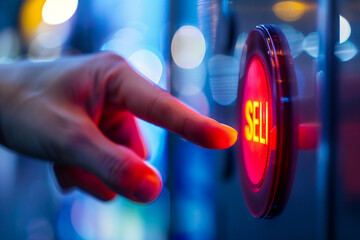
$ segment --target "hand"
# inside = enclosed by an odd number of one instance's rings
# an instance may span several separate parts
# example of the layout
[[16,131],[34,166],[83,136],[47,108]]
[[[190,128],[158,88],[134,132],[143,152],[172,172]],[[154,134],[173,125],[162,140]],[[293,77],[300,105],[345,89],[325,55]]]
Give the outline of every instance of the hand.
[[159,126],[166,128],[203,147],[218,149],[230,147],[236,141],[237,135],[235,130],[199,114],[187,107],[169,94],[134,71],[122,57],[108,53],[101,53],[88,56],[64,58],[54,62],[42,63],[21,62],[9,65],[0,65],[0,143],[15,151],[35,157],[55,162],[55,172],[62,187],[66,189],[76,186],[103,200],[110,200],[118,194],[137,202],[145,203],[155,200],[162,189],[162,182],[157,172],[144,161],[147,151],[135,120],[136,116]]

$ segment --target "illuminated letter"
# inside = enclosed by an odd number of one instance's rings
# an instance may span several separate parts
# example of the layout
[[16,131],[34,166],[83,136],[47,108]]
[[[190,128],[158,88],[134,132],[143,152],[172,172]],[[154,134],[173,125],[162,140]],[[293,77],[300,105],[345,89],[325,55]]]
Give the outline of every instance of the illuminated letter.
[[248,100],[246,103],[245,110],[245,114],[246,120],[248,124],[249,125],[246,125],[244,130],[245,132],[245,136],[246,140],[251,141],[253,133],[253,126],[252,119],[250,114],[251,114],[253,109],[252,105],[252,101]]
[[260,137],[260,143],[265,144],[266,144],[266,142],[265,138],[262,137],[263,124],[263,115],[262,102],[260,102],[260,135],[259,133]]
[[266,144],[268,144],[268,103],[266,100]]
[[256,118],[256,110],[259,106],[259,102],[258,101],[254,101],[253,106],[253,141],[255,142],[259,142],[259,136],[256,135],[256,126],[259,125],[259,120],[260,119]]

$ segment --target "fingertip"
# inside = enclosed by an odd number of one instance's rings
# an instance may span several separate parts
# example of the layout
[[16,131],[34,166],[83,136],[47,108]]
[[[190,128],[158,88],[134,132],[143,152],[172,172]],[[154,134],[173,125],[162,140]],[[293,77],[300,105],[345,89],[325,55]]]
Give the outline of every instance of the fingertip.
[[223,141],[219,142],[219,148],[227,148],[232,146],[236,143],[238,135],[238,132],[233,128],[227,125],[223,124],[220,123],[221,127],[222,128],[224,133],[222,137],[222,140]]
[[200,145],[206,148],[213,149],[223,149],[228,148],[235,144],[236,143],[238,134],[236,130],[228,125],[222,124],[212,119],[210,120],[212,121],[207,121],[205,125],[204,124],[202,128],[200,128],[196,131],[202,131],[197,134],[197,135],[200,142],[199,146]]
[[144,163],[147,167],[148,168],[146,172],[142,177],[133,195],[132,200],[133,200],[139,203],[149,203],[155,201],[159,196],[162,190],[163,184],[161,176],[158,171],[149,164],[146,162]]
[[143,203],[149,203],[154,201],[157,199],[161,192],[162,186],[162,181],[160,177],[156,174],[148,174],[144,176],[143,176],[133,196],[133,198],[136,202]]

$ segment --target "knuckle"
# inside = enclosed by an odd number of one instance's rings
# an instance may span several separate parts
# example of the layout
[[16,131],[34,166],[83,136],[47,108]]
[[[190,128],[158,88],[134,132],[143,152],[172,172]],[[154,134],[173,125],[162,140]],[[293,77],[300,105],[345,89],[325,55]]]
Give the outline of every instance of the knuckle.
[[94,60],[97,61],[102,60],[109,61],[124,62],[126,61],[125,58],[117,54],[111,52],[105,51],[101,52],[100,52],[93,55]]
[[[167,92],[162,89],[155,86],[155,97],[151,99],[151,100],[148,105],[147,110],[146,116],[149,120],[150,119],[157,113],[154,112],[156,108],[156,106],[161,99],[166,98],[168,98],[172,96]],[[163,113],[165,113],[167,112],[166,109],[161,109]],[[164,106],[166,106],[165,104]]]
[[102,159],[103,163],[103,175],[105,179],[104,179],[107,183],[111,185],[118,184],[120,178],[128,178],[130,175],[130,171],[129,164],[130,166],[130,161],[129,157],[124,157],[121,159],[116,155],[112,155],[108,154]]
[[125,70],[128,69],[130,65],[127,62],[122,56],[109,52],[102,52],[92,55],[89,61],[91,61],[86,65],[91,67],[92,77],[94,85],[94,89],[98,92],[102,93],[107,90],[111,89],[113,93],[115,91],[111,88],[120,88],[122,81],[120,81]]
[[70,148],[73,148],[78,149],[78,147],[84,145],[87,141],[86,132],[83,126],[77,125],[75,125],[68,131],[67,136],[67,141]]
[[83,147],[88,146],[90,142],[90,138],[89,134],[90,130],[91,129],[89,125],[86,121],[78,120],[74,120],[69,122],[67,121],[63,121],[63,123],[61,127],[62,128],[61,132],[63,137],[61,138],[62,140],[60,143],[60,147],[65,153],[69,153],[72,155],[79,153]]
[[89,73],[92,73],[104,70],[107,71],[113,69],[117,69],[121,66],[128,62],[121,56],[114,53],[103,51],[104,52],[99,52],[94,54],[88,55],[85,60],[85,61],[82,62],[82,75],[85,68],[86,69],[87,69]]

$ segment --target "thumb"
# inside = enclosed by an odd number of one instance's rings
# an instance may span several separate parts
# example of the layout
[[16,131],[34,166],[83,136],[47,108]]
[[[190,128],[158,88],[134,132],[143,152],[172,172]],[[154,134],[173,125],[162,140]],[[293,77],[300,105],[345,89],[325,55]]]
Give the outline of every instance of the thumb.
[[71,143],[68,159],[67,161],[71,160],[72,164],[89,171],[96,175],[105,185],[113,191],[133,201],[141,203],[147,203],[155,200],[160,194],[162,187],[162,181],[160,176],[156,170],[148,164],[130,149],[124,146],[115,144],[104,136],[95,124],[83,124],[82,127],[77,129],[71,140],[66,142]]

